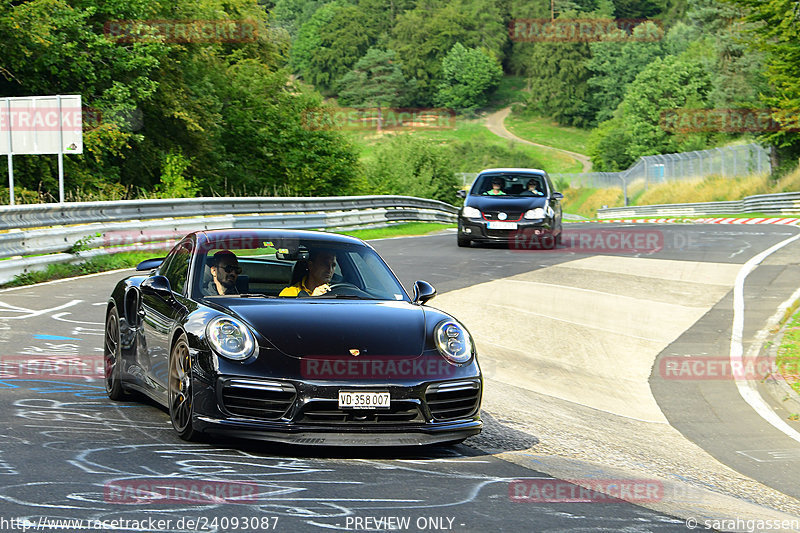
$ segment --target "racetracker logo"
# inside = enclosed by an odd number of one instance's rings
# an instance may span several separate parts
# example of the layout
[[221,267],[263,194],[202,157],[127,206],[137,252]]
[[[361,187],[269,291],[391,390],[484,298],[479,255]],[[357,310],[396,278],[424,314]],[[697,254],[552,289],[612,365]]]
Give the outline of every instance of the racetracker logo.
[[509,485],[509,499],[515,502],[530,503],[619,503],[625,501],[636,503],[653,502],[661,501],[665,492],[662,483],[657,480],[625,479],[574,479],[570,480],[548,479],[513,480]]
[[[514,19],[509,24],[509,37],[514,42],[584,42],[624,40],[629,41],[657,41],[662,39],[664,34],[659,22],[646,19]],[[638,26],[642,26],[638,31],[634,31]]]
[[659,371],[662,379],[682,381],[709,380],[761,380],[773,374],[795,375],[799,373],[798,363],[793,363],[777,366],[775,360],[764,358],[743,360],[724,357],[664,357],[659,362]]
[[258,484],[250,482],[193,479],[153,478],[138,478],[109,481],[104,486],[104,498],[107,503],[128,504],[198,503],[211,504],[226,503],[247,503],[256,501],[258,497]]
[[454,110],[443,108],[399,108],[384,107],[380,108],[325,108],[307,111],[303,115],[302,122],[304,127],[310,130],[323,130],[388,131],[435,130],[455,129],[456,124],[456,115]]
[[736,108],[732,109],[672,109],[662,111],[660,115],[660,127],[665,131],[673,133],[714,132],[743,133],[754,133],[779,131],[796,132],[800,131],[800,116],[791,114],[784,110]]
[[22,355],[11,355],[7,356],[0,356],[0,379],[62,380],[69,379],[91,380],[104,378],[104,357],[100,355],[52,355],[48,356]]
[[123,20],[106,22],[104,26],[104,35],[111,40],[120,43],[145,42],[183,43],[234,43],[255,41],[258,36],[258,26],[254,20],[165,20]]
[[301,365],[301,376],[306,379],[351,380],[372,379],[385,380],[408,379],[437,379],[454,377],[456,367],[444,360],[441,356],[427,357],[406,357],[388,356],[384,357],[372,356],[368,357],[351,355],[341,357],[323,356],[303,358]]
[[664,250],[664,232],[657,230],[597,229],[571,230],[564,230],[561,236],[562,242],[560,246],[556,247],[555,238],[551,233],[538,229],[525,229],[510,233],[509,247],[515,251],[551,251],[602,254],[619,254],[650,253]]

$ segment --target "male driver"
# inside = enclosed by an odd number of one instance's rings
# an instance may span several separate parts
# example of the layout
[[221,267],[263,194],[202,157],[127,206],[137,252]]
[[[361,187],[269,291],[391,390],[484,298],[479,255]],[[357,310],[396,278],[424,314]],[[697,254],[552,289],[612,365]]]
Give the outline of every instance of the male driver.
[[533,179],[530,179],[527,184],[527,189],[519,194],[525,196],[544,196],[544,193],[539,190],[537,180]]
[[212,259],[210,270],[211,271],[212,279],[206,288],[206,294],[211,295],[239,294],[236,285],[238,275],[243,271],[238,264],[238,260],[235,254],[227,250],[222,250],[215,253]]
[[336,255],[329,251],[324,251],[316,250],[311,252],[308,262],[307,273],[299,281],[292,285],[285,288],[280,292],[279,296],[284,297],[311,296],[320,296],[330,291],[329,283],[334,273],[336,266]]

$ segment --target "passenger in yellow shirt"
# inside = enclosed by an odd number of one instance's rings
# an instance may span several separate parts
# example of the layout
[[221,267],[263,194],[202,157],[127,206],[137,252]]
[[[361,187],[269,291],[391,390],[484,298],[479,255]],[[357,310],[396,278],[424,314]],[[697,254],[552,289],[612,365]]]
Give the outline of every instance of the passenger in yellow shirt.
[[312,251],[311,255],[308,261],[307,272],[299,282],[285,288],[280,292],[279,296],[284,297],[311,296],[320,296],[330,291],[330,282],[336,267],[336,255],[329,251]]

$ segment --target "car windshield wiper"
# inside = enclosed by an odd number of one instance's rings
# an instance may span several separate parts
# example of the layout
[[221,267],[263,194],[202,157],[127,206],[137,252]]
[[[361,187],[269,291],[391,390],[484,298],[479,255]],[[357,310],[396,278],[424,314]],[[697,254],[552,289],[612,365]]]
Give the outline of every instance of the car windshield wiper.
[[237,295],[242,298],[277,298],[277,296],[264,294],[256,293],[246,293],[242,294]]

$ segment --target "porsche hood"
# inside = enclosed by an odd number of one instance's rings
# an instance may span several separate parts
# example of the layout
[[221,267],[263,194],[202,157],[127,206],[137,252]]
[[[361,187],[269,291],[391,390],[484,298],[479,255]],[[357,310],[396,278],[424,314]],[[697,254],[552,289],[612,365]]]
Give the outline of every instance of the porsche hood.
[[351,350],[357,350],[359,355],[371,356],[414,357],[421,355],[424,349],[426,333],[425,312],[422,307],[403,302],[331,301],[303,301],[278,302],[269,306],[269,313],[263,306],[233,303],[228,308],[253,326],[258,333],[284,354],[294,357],[311,356],[341,356],[352,355]]

